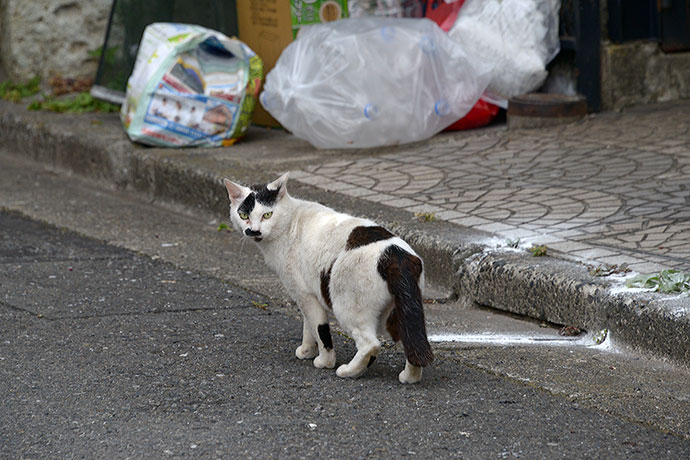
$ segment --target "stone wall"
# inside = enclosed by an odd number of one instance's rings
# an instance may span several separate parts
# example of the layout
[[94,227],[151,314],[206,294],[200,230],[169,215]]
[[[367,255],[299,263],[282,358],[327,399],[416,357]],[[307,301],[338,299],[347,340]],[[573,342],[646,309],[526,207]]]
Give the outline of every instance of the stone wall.
[[44,79],[57,75],[67,78],[87,75],[94,77],[97,69],[98,59],[89,55],[89,50],[99,49],[103,43],[112,0],[0,0],[0,63],[8,77],[17,81],[26,80],[37,74]]
[[602,43],[601,62],[601,74],[602,110],[615,110],[634,105],[671,101],[690,98],[690,52],[664,53],[656,42],[639,41],[621,44]]

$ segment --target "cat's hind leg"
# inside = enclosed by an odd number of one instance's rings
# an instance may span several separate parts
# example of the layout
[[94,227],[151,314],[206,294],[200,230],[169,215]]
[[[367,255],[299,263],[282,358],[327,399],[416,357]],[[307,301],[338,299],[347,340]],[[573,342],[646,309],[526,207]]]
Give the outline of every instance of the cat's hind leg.
[[[296,349],[296,354],[299,358],[299,353],[306,357],[300,359],[306,359],[309,354],[316,356],[312,364],[318,368],[331,368],[335,367],[336,358],[329,326],[327,312],[315,297],[310,296],[302,299],[298,304],[301,310],[304,319],[303,332],[303,343]],[[318,356],[311,347],[313,339],[317,346]]]
[[376,335],[375,330],[361,329],[355,329],[351,332],[356,344],[357,352],[350,362],[339,367],[335,373],[340,377],[344,377],[355,378],[361,376],[375,360],[381,348],[381,344]]
[[[400,372],[398,378],[401,383],[416,383],[420,381],[422,377],[422,367],[411,364],[407,359],[404,370]],[[397,312],[393,309],[387,319],[386,324],[386,328],[393,340],[396,344],[400,343],[401,338],[400,335],[400,329]]]
[[399,381],[402,383],[416,383],[420,381],[422,377],[422,367],[417,366],[413,365],[408,361],[406,359],[406,364],[404,369],[399,375]]

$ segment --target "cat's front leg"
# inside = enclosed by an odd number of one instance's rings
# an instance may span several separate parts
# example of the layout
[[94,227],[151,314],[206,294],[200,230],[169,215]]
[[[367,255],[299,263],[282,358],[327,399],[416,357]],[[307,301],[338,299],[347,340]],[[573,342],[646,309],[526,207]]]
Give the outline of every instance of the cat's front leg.
[[313,336],[311,332],[311,326],[306,318],[303,313],[303,333],[302,344],[296,349],[295,353],[297,357],[302,360],[315,358],[319,352],[317,343]]
[[[326,311],[315,297],[311,296],[298,302],[304,318],[303,335],[303,344],[297,349],[301,352],[304,345],[304,332],[307,327],[312,339],[316,341],[318,353],[312,364],[318,368],[331,368],[335,367],[336,358]],[[308,346],[305,351],[309,350]]]

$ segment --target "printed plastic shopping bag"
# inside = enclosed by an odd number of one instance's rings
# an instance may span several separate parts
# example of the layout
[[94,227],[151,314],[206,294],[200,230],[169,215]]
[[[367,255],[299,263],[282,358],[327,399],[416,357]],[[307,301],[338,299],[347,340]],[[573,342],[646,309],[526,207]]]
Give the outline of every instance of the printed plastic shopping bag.
[[267,77],[260,100],[265,109],[287,129],[319,148],[354,148],[401,144],[425,139],[434,135],[466,114],[482,94],[489,82],[491,67],[486,65],[481,57],[471,55],[453,41],[433,22],[427,19],[379,18],[344,19],[326,24],[313,25],[303,29],[297,39],[286,48]]
[[193,25],[166,23],[153,23],[145,29],[132,73],[128,81],[126,99],[121,108],[121,120],[130,139],[149,145],[166,146],[211,146],[230,145],[243,136],[250,122],[262,77],[262,62],[253,51],[239,40],[229,38],[219,32]]

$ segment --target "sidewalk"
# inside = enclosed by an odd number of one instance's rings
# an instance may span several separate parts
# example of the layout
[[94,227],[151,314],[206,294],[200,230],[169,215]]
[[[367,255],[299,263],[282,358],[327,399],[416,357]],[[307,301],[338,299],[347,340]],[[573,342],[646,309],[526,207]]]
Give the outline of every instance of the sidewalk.
[[[428,141],[398,147],[353,151],[320,151],[284,132],[253,127],[246,140],[230,148],[173,150],[141,147],[128,142],[115,114],[67,115],[28,112],[21,106],[0,101],[0,146],[36,160],[149,193],[154,197],[227,216],[227,202],[219,179],[226,176],[245,183],[263,182],[287,170],[291,170],[291,194],[324,202],[345,211],[374,218],[406,237],[424,258],[429,278],[481,304],[560,324],[577,326],[591,331],[608,329],[616,342],[690,365],[690,297],[629,292],[619,278],[593,276],[589,271],[601,266],[626,264],[636,272],[647,273],[669,268],[690,271],[690,101],[639,108],[622,113],[599,114],[577,124],[539,130],[509,131],[502,127],[440,135]],[[546,244],[548,256],[536,258],[526,248]],[[433,213],[434,222],[421,222],[414,213]]]
[[472,229],[490,232],[499,238],[546,245],[569,259],[591,264],[627,264],[637,272],[651,272],[666,268],[690,270],[690,104],[619,114],[606,114],[582,123],[554,129],[522,131],[500,131],[470,139],[397,149],[394,153],[353,161],[328,162],[308,167],[292,176],[317,187],[416,212],[433,212],[436,218]]

